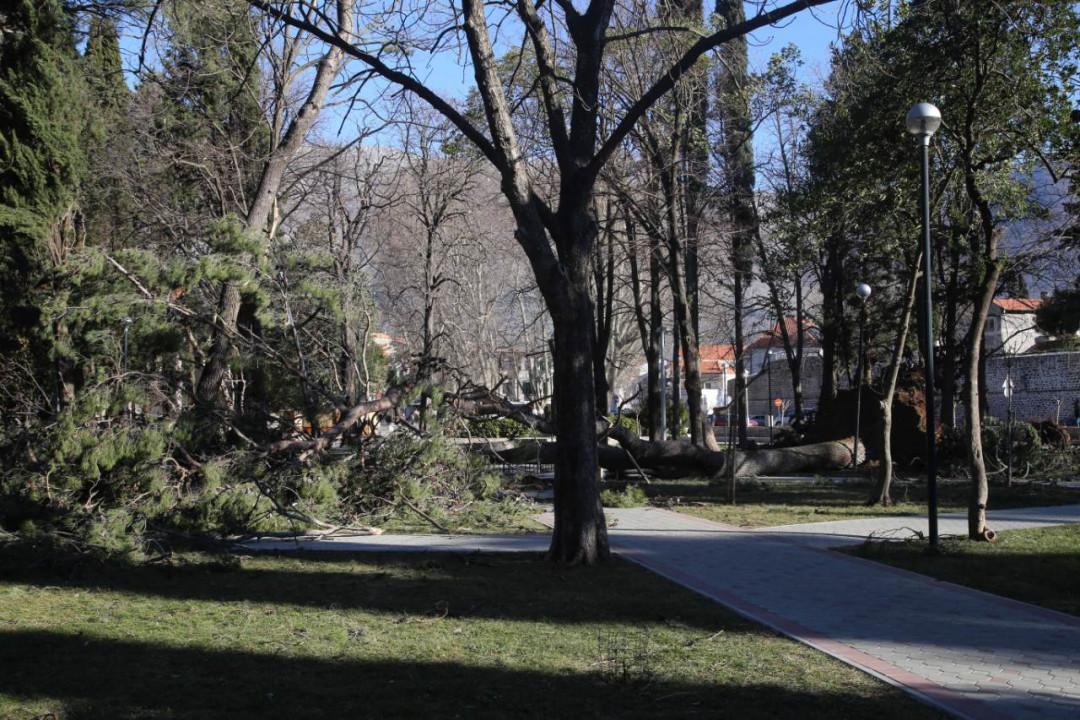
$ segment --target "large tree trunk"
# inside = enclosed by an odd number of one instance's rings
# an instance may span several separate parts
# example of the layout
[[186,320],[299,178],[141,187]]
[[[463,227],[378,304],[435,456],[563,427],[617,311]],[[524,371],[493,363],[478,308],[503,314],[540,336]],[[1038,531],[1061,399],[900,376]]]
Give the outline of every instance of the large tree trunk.
[[221,387],[228,370],[228,359],[232,351],[232,338],[236,335],[241,299],[239,285],[234,281],[227,281],[222,285],[218,305],[218,312],[215,318],[212,345],[205,364],[199,376],[195,391],[195,403],[200,406],[210,406],[216,404]]
[[[570,296],[567,306],[552,313],[554,332],[554,377],[558,455],[555,461],[555,525],[548,555],[553,561],[566,564],[591,564],[606,558],[609,553],[606,525],[596,482],[598,464],[595,399],[591,368],[592,356],[593,311],[591,299],[584,293]],[[584,282],[577,287],[587,287]]]

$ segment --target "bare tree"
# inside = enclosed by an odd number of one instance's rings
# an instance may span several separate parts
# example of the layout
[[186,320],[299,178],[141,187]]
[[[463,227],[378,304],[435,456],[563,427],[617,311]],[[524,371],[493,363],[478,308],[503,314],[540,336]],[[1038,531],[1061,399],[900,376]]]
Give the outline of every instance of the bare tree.
[[[314,78],[306,97],[287,125],[283,126],[281,106],[299,72],[283,68],[276,76],[279,80],[272,129],[283,134],[272,136],[271,153],[264,164],[258,186],[246,212],[245,227],[250,236],[261,238],[272,231],[271,213],[276,203],[286,169],[317,120],[333,82],[339,72],[344,54],[340,47],[330,44],[317,65]],[[236,333],[241,301],[241,288],[236,280],[227,280],[222,283],[211,347],[195,388],[196,403],[207,404],[215,402],[228,368],[227,362],[232,349],[232,338]],[[336,35],[342,43],[350,41],[354,15],[354,0],[337,0],[335,4]],[[299,36],[285,34],[283,44],[283,58],[286,62],[294,56]],[[314,8],[307,8],[307,18],[313,18]]]
[[[540,10],[531,0],[517,1],[512,10],[535,54],[550,157],[557,169],[554,192],[546,198],[523,155],[491,35],[492,26],[502,30],[502,23],[479,2],[464,0],[459,9],[425,8],[396,28],[391,42],[355,45],[343,37],[347,29],[295,13],[296,4],[252,0],[251,5],[344,50],[375,75],[416,95],[447,117],[499,172],[504,193],[516,221],[516,238],[527,256],[553,322],[558,456],[556,464],[555,503],[556,520],[550,553],[554,561],[591,564],[607,556],[607,532],[596,486],[597,461],[595,392],[591,367],[594,315],[589,268],[597,233],[591,198],[600,172],[644,113],[685,75],[705,53],[722,44],[826,0],[798,0],[743,22],[732,23],[696,41],[633,103],[604,139],[599,134],[600,77],[606,48],[615,42],[632,42],[639,32],[608,36],[615,4],[610,0],[595,0],[582,12],[564,0]],[[444,37],[462,38],[473,69],[486,124],[486,133],[408,68],[387,64],[409,57],[397,48],[417,45],[420,38],[410,36],[408,29],[441,21],[425,49],[438,50]],[[572,68],[559,67],[555,38],[572,52]],[[572,93],[559,86],[569,76]]]

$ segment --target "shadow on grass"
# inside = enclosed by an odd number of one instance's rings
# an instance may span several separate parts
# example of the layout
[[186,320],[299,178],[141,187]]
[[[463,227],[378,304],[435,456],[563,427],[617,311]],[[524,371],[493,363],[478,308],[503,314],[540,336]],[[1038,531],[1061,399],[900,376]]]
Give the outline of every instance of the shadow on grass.
[[[524,553],[471,555],[445,553],[353,554],[324,551],[300,553],[260,553],[253,558],[222,555],[218,561],[156,565],[129,563],[114,559],[92,560],[45,548],[25,545],[0,549],[0,582],[124,592],[150,597],[223,603],[242,602],[326,609],[359,610],[405,615],[548,622],[568,624],[602,622],[652,623],[673,619],[664,612],[676,613],[678,622],[713,632],[719,620],[733,626],[734,631],[767,632],[730,615],[703,598],[698,605],[678,607],[669,601],[675,586],[618,560],[588,568],[564,568],[549,564],[541,555]],[[601,587],[603,603],[583,601],[595,597]]]
[[885,718],[938,717],[933,710],[919,708],[890,691],[870,697],[845,692],[815,693],[794,691],[768,682],[738,686],[660,681],[637,685],[605,682],[595,674],[560,674],[443,662],[418,662],[402,660],[329,660],[236,651],[175,647],[47,632],[0,632],[0,694],[37,704],[55,702],[63,706],[50,709],[66,720],[109,718],[351,718],[541,718],[586,717],[637,718],[655,717],[826,718]]

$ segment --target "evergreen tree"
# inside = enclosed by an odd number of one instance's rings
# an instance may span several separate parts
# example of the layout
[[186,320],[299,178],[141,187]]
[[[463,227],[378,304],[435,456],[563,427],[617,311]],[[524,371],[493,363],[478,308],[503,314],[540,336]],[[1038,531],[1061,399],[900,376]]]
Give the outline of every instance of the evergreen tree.
[[88,169],[80,191],[81,205],[86,216],[87,238],[91,244],[115,248],[123,243],[123,228],[133,223],[133,207],[124,182],[124,174],[131,161],[132,137],[128,113],[131,95],[124,80],[117,27],[111,20],[95,17],[90,20],[87,40],[81,64],[93,113],[88,123],[85,141]]
[[1073,287],[1057,289],[1042,305],[1036,312],[1036,322],[1039,328],[1053,335],[1072,335],[1080,331],[1080,278],[1078,278]]
[[97,109],[113,114],[118,114],[125,110],[130,94],[124,79],[118,32],[115,22],[106,18],[95,17],[90,20],[87,41],[84,51],[82,64],[88,87],[91,100]]
[[[85,125],[85,89],[78,67],[71,25],[58,0],[19,0],[7,14],[5,32],[0,38],[0,274],[5,279],[0,288],[0,351],[28,350],[35,355],[31,367],[42,368],[45,360],[53,354],[49,338],[63,331],[54,324],[46,304],[59,305],[49,281],[81,240],[81,223],[75,205],[77,187],[86,165],[81,142]],[[44,369],[39,379],[49,385]]]

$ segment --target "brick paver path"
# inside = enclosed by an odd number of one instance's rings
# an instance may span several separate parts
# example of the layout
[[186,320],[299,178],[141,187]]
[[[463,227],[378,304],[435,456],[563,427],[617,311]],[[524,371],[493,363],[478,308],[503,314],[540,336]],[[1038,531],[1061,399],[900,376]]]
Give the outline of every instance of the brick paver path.
[[[661,509],[609,510],[611,546],[618,554],[775,629],[894,684],[958,716],[969,718],[1080,718],[1080,619],[823,549],[917,523],[917,518],[861,520],[746,531]],[[548,540],[541,535],[450,538],[435,536],[387,536],[337,539],[303,543],[304,547],[339,550],[541,550]],[[990,525],[1000,530],[1080,521],[1080,506],[992,512]],[[297,542],[258,542],[257,547],[296,548]],[[959,532],[952,526],[942,522],[942,532]]]

